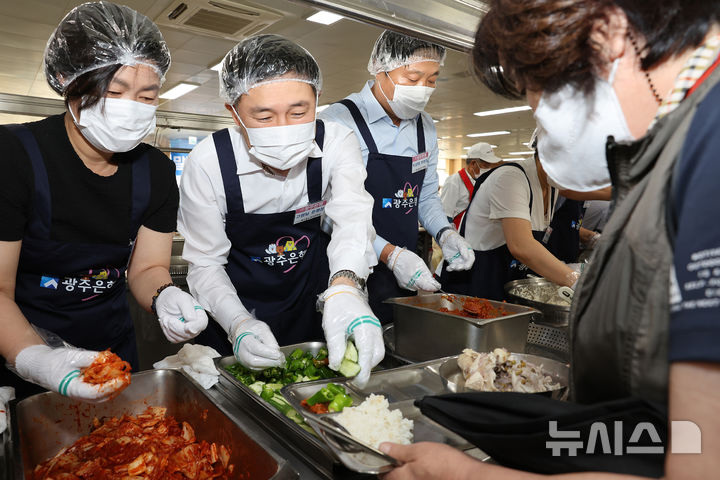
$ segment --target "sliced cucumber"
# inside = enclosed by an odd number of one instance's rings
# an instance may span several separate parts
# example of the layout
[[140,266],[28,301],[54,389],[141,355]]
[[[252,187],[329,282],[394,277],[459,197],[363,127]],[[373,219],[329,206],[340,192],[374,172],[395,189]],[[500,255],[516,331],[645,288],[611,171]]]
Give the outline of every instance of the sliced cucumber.
[[346,358],[342,361],[340,366],[338,370],[340,374],[346,377],[353,377],[360,372],[360,368],[359,364]]
[[352,362],[357,363],[358,361],[358,353],[356,348],[353,342],[352,341],[348,341],[346,346],[346,350],[344,355],[344,359],[346,359]]

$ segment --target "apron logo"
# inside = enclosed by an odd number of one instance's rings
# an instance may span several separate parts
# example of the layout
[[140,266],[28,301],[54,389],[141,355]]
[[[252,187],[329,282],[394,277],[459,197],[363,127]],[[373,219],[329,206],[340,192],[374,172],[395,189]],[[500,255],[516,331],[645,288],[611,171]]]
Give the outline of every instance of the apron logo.
[[110,290],[121,277],[124,274],[118,268],[106,269],[91,269],[86,272],[70,276],[64,277],[61,282],[63,289],[67,292],[76,292],[82,295],[89,295],[81,300],[82,302],[87,301],[97,297]]
[[57,290],[58,285],[59,281],[59,278],[53,277],[41,276],[40,286],[43,288],[54,289],[52,290]]
[[412,186],[407,180],[402,188],[394,193],[394,198],[382,198],[382,208],[393,208],[405,210],[405,214],[408,214],[412,212],[413,208],[417,207],[419,200],[417,196],[418,189],[418,185]]
[[284,236],[280,238],[274,243],[269,244],[265,251],[265,256],[254,256],[250,257],[251,261],[259,263],[263,263],[271,267],[285,268],[286,266],[290,267],[282,271],[286,274],[296,267],[299,261],[303,259],[310,245],[310,238],[306,235],[304,235],[297,240],[290,236]]

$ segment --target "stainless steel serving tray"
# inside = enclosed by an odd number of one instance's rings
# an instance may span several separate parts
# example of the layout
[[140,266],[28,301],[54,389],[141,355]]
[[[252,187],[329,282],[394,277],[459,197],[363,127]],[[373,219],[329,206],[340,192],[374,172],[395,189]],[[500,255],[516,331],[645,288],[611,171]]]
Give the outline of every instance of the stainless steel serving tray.
[[[449,359],[443,358],[425,362],[373,373],[367,385],[361,389],[352,384],[350,379],[322,380],[293,384],[284,387],[281,392],[292,406],[305,415],[313,417],[317,415],[303,409],[300,402],[331,382],[343,386],[353,401],[353,405],[358,405],[371,394],[382,395],[387,399],[391,410],[399,409],[404,417],[414,421],[413,442],[430,441],[448,444],[463,451],[475,448],[461,437],[425,416],[414,406],[414,401],[428,395],[436,395],[450,392],[444,379],[438,374],[440,366]],[[367,461],[333,450],[333,455],[347,467],[360,473],[381,473],[387,470],[387,465]],[[488,458],[485,454],[480,458]]]
[[13,400],[10,406],[15,480],[27,479],[36,465],[91,431],[93,419],[126,414],[140,415],[148,406],[158,406],[167,408],[167,414],[179,421],[187,421],[194,428],[197,439],[226,445],[231,451],[231,461],[235,466],[235,473],[249,479],[265,480],[269,479],[280,480],[296,478],[297,474],[288,464],[270,449],[259,444],[251,438],[222,410],[207,396],[201,387],[179,370],[152,370],[133,374],[131,385],[116,398],[100,404],[91,404],[78,402],[53,392],[41,393],[18,402]]
[[509,282],[504,285],[504,289],[506,296],[511,302],[530,307],[542,312],[542,318],[535,322],[555,327],[567,327],[570,313],[570,305],[555,305],[533,300],[510,293],[516,286],[524,286],[532,288],[537,288],[550,285],[560,288],[545,278],[527,278]]
[[[215,359],[215,364],[220,373],[220,381],[222,385],[231,395],[235,394],[235,400],[239,407],[248,411],[258,419],[275,437],[289,448],[300,454],[313,460],[312,466],[325,475],[333,476],[336,460],[329,448],[316,436],[300,427],[293,421],[281,413],[249,388],[243,384],[224,368],[238,362],[233,355]],[[327,345],[323,342],[307,342],[281,347],[280,350],[287,356],[297,348],[311,352],[314,356],[321,348]],[[388,355],[376,368],[386,369],[406,364],[392,355]]]
[[[489,351],[495,348],[503,347],[511,351],[525,351],[529,323],[540,318],[542,314],[538,310],[525,306],[487,300],[493,307],[504,311],[508,315],[487,319],[475,319],[439,311],[441,308],[456,309],[455,305],[441,293],[393,298],[384,301],[393,305],[394,313],[394,354],[411,361],[418,362],[454,355],[466,348],[472,348],[478,351]],[[458,299],[463,300],[471,297],[460,295],[454,295]]]

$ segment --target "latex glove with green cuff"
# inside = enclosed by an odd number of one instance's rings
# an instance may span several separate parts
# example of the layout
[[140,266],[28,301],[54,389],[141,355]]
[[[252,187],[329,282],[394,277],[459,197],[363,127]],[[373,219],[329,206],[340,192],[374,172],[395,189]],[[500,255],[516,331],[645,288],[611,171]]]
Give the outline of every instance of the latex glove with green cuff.
[[328,288],[320,297],[320,301],[323,305],[323,318],[322,323],[329,354],[329,368],[337,371],[344,356],[348,338],[352,338],[358,351],[358,363],[360,367],[360,371],[353,381],[357,385],[362,388],[367,384],[372,368],[378,364],[384,357],[385,352],[380,322],[373,313],[364,294],[356,288],[346,285],[335,285]]
[[168,340],[173,343],[177,343],[189,340],[195,337],[207,327],[208,319],[206,312],[194,299],[191,295],[174,286],[170,286],[161,291],[156,300],[155,307],[159,322],[163,332]]
[[235,358],[246,367],[255,370],[260,370],[271,367],[280,367],[285,363],[285,359],[270,328],[266,323],[251,317],[243,317],[235,320],[230,327],[228,338],[232,345]]
[[20,376],[30,382],[74,399],[94,403],[103,402],[114,396],[127,385],[119,379],[96,385],[87,383],[82,380],[81,370],[91,365],[96,358],[99,352],[67,347],[53,348],[46,345],[32,345],[20,351],[15,360],[15,368]]
[[441,286],[434,278],[426,264],[418,255],[403,248],[396,246],[388,257],[387,265],[393,273],[399,286],[407,290],[416,291],[420,290],[433,292],[438,290]]
[[446,228],[440,235],[438,239],[438,243],[441,247],[444,258],[447,264],[446,271],[454,271],[469,270],[472,266],[475,260],[475,255],[471,246],[458,232],[451,228]]

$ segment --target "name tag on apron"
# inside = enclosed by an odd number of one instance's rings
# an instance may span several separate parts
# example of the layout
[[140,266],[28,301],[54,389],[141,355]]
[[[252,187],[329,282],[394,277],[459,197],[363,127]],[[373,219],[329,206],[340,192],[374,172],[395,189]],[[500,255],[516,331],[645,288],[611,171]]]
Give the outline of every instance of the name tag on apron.
[[412,157],[412,173],[415,173],[419,171],[427,168],[429,163],[429,152],[424,152],[419,154]]
[[315,203],[309,204],[307,206],[300,208],[295,211],[295,215],[293,224],[297,224],[320,216],[323,214],[325,206],[327,202],[323,200]]
[[552,227],[548,226],[545,231],[542,242],[545,244],[548,242],[551,236],[553,230]]

